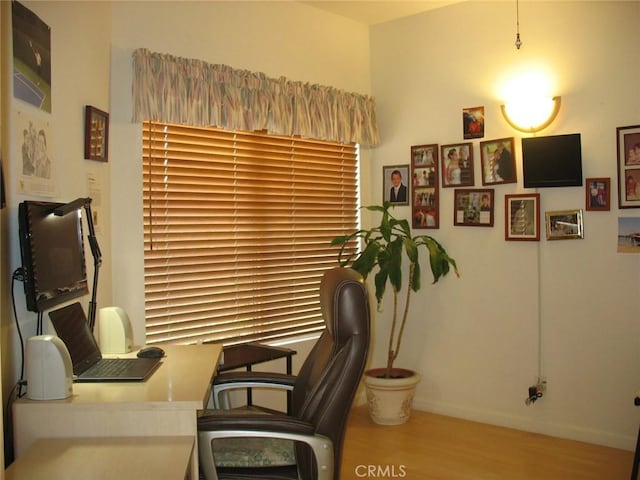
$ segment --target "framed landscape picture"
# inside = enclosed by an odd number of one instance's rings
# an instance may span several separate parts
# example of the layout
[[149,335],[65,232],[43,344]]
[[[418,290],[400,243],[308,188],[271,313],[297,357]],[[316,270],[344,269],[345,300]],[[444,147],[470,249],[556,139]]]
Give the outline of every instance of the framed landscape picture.
[[428,144],[426,145],[411,146],[411,168],[412,190],[412,224],[413,228],[439,228],[439,197],[438,144]]

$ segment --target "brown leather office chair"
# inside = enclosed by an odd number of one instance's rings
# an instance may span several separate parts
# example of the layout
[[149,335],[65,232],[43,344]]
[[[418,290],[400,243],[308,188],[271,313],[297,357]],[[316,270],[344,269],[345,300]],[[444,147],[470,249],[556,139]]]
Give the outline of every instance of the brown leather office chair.
[[[200,469],[208,480],[248,478],[270,479],[339,480],[343,442],[348,414],[364,370],[370,342],[370,316],[367,290],[361,276],[353,270],[345,268],[335,268],[325,273],[320,284],[320,304],[326,327],[296,376],[275,373],[245,372],[227,372],[216,379],[215,396],[219,397],[225,390],[235,385],[250,386],[282,386],[292,390],[291,415],[279,414],[237,412],[233,410],[207,411],[198,419]],[[266,437],[288,442],[293,451],[292,465],[274,466],[222,466],[216,455],[230,438],[239,439],[239,450],[248,449],[251,443],[246,437],[257,437],[260,443]],[[246,451],[246,457],[251,459],[255,455]]]

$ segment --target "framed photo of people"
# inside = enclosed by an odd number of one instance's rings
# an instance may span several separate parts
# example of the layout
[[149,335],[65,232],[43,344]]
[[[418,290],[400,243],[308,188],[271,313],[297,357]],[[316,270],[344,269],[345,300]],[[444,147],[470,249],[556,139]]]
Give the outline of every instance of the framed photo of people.
[[536,193],[532,194],[505,194],[505,240],[524,241],[539,241],[540,237],[540,194]]
[[500,139],[480,142],[482,179],[482,184],[486,185],[517,183],[517,178],[514,151],[514,138],[504,138]]
[[586,178],[585,183],[585,209],[588,211],[610,211],[610,177],[604,178]]
[[617,144],[618,196],[620,208],[640,208],[640,124],[636,126],[617,127]]
[[581,239],[584,237],[583,224],[583,219],[582,210],[578,209],[574,210],[552,211],[545,212],[546,228],[546,236],[547,240],[574,239]]
[[442,182],[442,187],[451,187],[474,186],[473,151],[473,145],[470,141],[466,143],[442,145],[440,159]]
[[494,223],[494,189],[456,189],[454,192],[454,225],[459,226],[479,226],[492,227]]
[[383,168],[383,202],[389,202],[394,205],[408,205],[410,196],[410,185],[408,181],[409,177],[409,164],[405,165],[385,166]]
[[411,146],[411,172],[412,194],[412,222],[413,228],[435,229],[439,227],[439,171],[438,173],[439,160],[438,153],[439,149],[437,144]]

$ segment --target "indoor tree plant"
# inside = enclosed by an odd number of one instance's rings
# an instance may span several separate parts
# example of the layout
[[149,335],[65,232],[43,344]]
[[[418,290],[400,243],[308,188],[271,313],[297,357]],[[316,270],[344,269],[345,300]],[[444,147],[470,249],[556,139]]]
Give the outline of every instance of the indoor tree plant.
[[[420,290],[422,273],[419,255],[420,248],[424,247],[428,253],[430,266],[434,284],[452,269],[459,276],[455,260],[450,257],[442,245],[432,237],[427,235],[413,235],[408,220],[395,218],[389,211],[392,203],[384,202],[383,206],[369,206],[364,208],[382,213],[380,224],[369,229],[362,229],[350,234],[338,237],[332,240],[332,244],[341,246],[338,258],[339,263],[343,266],[349,266],[359,272],[366,279],[375,269],[375,294],[379,312],[388,283],[393,291],[393,309],[388,344],[386,368],[369,370],[365,378],[365,384],[368,388],[367,395],[372,412],[372,417],[377,423],[392,424],[403,423],[408,417],[415,387],[419,379],[419,375],[409,370],[394,368],[394,364],[399,352],[409,312],[411,294]],[[385,391],[396,391],[401,383],[410,386],[409,397],[402,400],[394,400],[393,413],[383,412],[382,399],[374,394],[370,388],[372,384],[381,388]],[[353,240],[362,241],[362,251],[352,253],[346,248]],[[400,296],[404,277],[408,282],[404,299],[404,305],[400,307]],[[408,261],[408,269],[403,267],[403,257]]]

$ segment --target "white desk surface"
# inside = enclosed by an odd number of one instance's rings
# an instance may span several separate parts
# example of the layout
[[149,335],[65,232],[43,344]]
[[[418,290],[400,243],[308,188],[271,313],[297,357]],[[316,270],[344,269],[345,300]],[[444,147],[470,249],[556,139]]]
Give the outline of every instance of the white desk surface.
[[140,480],[146,479],[161,480],[184,480],[190,468],[191,458],[194,448],[194,436],[176,436],[172,437],[123,437],[101,438],[38,439],[30,449],[7,469],[4,478],[8,480]]

